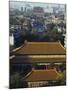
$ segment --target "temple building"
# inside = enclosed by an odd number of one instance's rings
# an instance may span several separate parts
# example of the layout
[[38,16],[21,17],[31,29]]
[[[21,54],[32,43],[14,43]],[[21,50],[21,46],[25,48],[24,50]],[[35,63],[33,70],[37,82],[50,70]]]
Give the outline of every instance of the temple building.
[[[28,73],[24,79],[28,82],[28,87],[41,87],[50,85],[50,82],[52,86],[54,82],[55,83],[60,80],[60,75],[57,71],[53,69],[48,69],[50,70],[33,70],[29,73]],[[54,85],[55,85],[55,84],[54,83]]]
[[62,67],[65,65],[66,67],[66,53],[65,49],[61,44],[60,42],[29,42],[25,41],[23,45],[19,48],[15,50],[13,50],[14,55],[10,57],[10,63],[16,65],[20,64],[18,65],[24,64],[24,65],[28,64],[32,66],[32,67],[31,71],[22,79],[28,82],[28,87],[37,87],[41,86],[39,87],[43,86],[54,85],[61,79],[59,72],[61,72],[66,69]]
[[42,7],[34,7],[33,10],[33,15],[37,16],[38,17],[43,17],[44,15],[44,11]]

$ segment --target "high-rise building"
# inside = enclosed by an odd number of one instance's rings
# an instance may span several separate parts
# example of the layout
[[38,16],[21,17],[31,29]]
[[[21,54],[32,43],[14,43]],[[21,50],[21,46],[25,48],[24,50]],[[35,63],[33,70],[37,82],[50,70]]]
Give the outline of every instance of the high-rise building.
[[23,7],[21,7],[21,12],[23,12]]

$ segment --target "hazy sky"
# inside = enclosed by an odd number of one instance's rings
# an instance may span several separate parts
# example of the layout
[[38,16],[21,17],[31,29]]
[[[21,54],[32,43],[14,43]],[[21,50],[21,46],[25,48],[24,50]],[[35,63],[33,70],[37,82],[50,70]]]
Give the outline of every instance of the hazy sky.
[[28,3],[31,7],[38,6],[46,8],[47,7],[56,7],[57,5],[57,7],[61,6],[59,7],[63,9],[64,7],[65,9],[65,5],[63,4],[51,4],[43,3],[31,2],[18,1],[10,1],[10,7],[12,8],[16,8],[21,9],[19,8],[24,7],[28,5]]

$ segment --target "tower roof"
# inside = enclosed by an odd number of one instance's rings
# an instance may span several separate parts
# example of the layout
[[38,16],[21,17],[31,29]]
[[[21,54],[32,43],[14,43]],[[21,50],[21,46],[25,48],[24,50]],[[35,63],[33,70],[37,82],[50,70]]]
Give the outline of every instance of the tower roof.
[[34,13],[43,13],[44,11],[42,7],[34,7],[33,10]]
[[18,50],[17,49],[16,54],[23,55],[65,55],[65,50],[63,46],[62,46],[60,42],[27,42],[27,44],[22,47]]
[[56,70],[52,69],[48,69],[50,70],[34,70],[30,73],[28,73],[24,79],[29,82],[42,81],[44,81],[55,80],[55,81],[60,79],[60,75],[59,74]]

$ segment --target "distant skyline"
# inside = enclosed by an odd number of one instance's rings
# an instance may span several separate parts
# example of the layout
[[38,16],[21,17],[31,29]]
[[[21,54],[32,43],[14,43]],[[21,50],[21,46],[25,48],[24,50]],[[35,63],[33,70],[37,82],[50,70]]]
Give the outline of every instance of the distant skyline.
[[46,3],[36,2],[32,2],[20,1],[10,1],[10,8],[12,8],[19,9],[20,11],[21,7],[25,7],[29,4],[31,7],[32,8],[35,6],[39,6],[44,8],[44,9],[48,7],[60,7],[60,9],[65,9],[65,4],[58,4]]

